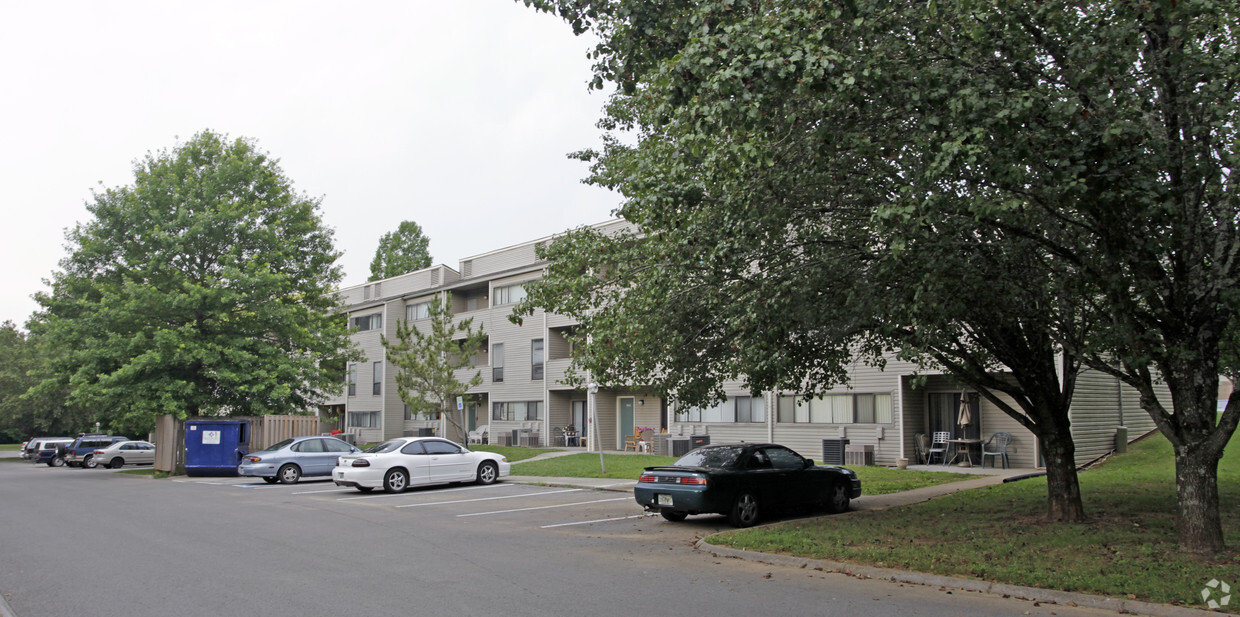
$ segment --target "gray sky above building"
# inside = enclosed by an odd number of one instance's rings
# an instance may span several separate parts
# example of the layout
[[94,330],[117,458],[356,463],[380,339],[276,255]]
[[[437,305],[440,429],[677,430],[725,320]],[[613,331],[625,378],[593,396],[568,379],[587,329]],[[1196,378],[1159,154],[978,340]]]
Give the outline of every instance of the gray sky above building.
[[31,299],[65,254],[64,230],[85,219],[92,189],[133,184],[133,163],[148,152],[171,148],[203,129],[252,138],[276,158],[299,192],[322,198],[322,217],[335,232],[347,286],[365,281],[379,237],[405,220],[416,220],[428,235],[433,261],[456,268],[461,258],[609,219],[620,197],[580,182],[589,169],[566,154],[601,143],[595,123],[605,102],[604,94],[588,92],[591,38],[575,37],[563,21],[510,0],[375,1],[348,3],[313,0],[213,1],[0,1],[0,198],[4,203],[0,319],[23,324],[38,305]]

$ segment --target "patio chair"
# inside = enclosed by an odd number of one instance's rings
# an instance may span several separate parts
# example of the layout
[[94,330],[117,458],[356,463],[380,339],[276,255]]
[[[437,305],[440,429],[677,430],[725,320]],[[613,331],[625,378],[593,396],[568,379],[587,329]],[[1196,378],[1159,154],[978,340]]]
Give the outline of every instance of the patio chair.
[[[982,446],[982,467],[985,467],[986,457],[990,456],[1002,461],[1002,465],[1004,469],[1008,469],[1008,462],[1007,449],[1013,439],[1012,434],[1005,432],[998,432],[993,434]],[[992,466],[995,464],[992,460]]]
[[950,436],[949,432],[943,431],[938,431],[933,433],[932,439],[929,447],[927,451],[927,464],[931,464],[936,453],[940,456],[942,464],[946,465],[948,461],[947,452],[948,454],[948,440]]
[[925,433],[916,433],[914,439],[915,460],[920,464],[928,464],[929,458],[929,439]]
[[638,443],[640,436],[640,432],[636,431],[632,435],[625,436],[624,447],[624,451],[629,451],[631,450],[636,452],[638,449]]
[[488,435],[488,431],[489,425],[481,425],[474,430],[467,433],[467,443],[472,444],[480,444],[484,443]]

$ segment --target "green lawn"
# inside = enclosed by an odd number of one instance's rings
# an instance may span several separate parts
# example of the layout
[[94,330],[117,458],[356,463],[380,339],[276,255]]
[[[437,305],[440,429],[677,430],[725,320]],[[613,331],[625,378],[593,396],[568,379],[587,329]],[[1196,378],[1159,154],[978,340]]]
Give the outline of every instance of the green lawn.
[[[1173,459],[1169,443],[1159,435],[1133,445],[1129,453],[1112,457],[1106,464],[1080,474],[1088,521],[1080,524],[1054,524],[1043,521],[1047,501],[1044,477],[958,493],[917,505],[881,511],[800,520],[764,528],[725,533],[708,539],[711,543],[768,552],[1039,587],[1083,592],[1204,608],[1200,592],[1212,578],[1240,586],[1240,470],[1240,449],[1233,446],[1220,465],[1221,510],[1229,552],[1205,559],[1181,553],[1177,545]],[[1240,613],[1240,603],[1234,602],[1226,610]]]
[[625,455],[621,454],[604,454],[606,473],[601,473],[599,453],[579,453],[548,459],[528,462],[513,466],[512,474],[522,476],[570,477],[596,478],[637,479],[644,467],[670,464],[676,458],[642,454]]
[[552,449],[543,449],[523,447],[514,447],[484,444],[472,444],[467,446],[470,450],[491,452],[499,454],[506,457],[509,462],[514,462],[528,459],[543,453],[554,452],[558,450]]
[[0,451],[19,451],[21,444],[0,444]]

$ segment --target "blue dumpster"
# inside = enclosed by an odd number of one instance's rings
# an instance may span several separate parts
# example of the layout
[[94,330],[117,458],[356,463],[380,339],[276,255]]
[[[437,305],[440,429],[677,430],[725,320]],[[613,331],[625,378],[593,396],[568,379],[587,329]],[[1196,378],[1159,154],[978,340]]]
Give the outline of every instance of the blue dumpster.
[[187,476],[236,476],[238,466],[243,456],[249,453],[251,429],[250,421],[192,420],[185,423],[186,472]]

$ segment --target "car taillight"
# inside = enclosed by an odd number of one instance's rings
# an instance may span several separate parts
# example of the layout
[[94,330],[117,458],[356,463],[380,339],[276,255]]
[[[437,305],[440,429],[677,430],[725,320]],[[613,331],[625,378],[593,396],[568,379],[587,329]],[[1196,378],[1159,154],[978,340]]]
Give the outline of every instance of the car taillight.
[[678,479],[678,483],[682,484],[703,485],[707,485],[708,481],[706,477],[688,476],[690,477],[682,477]]
[[642,474],[639,478],[639,482],[652,483],[656,481],[654,474]]
[[96,450],[92,453],[95,455],[103,455],[105,451],[101,450]]
[[351,464],[352,467],[369,467],[370,465],[369,461],[365,459],[354,459]]

